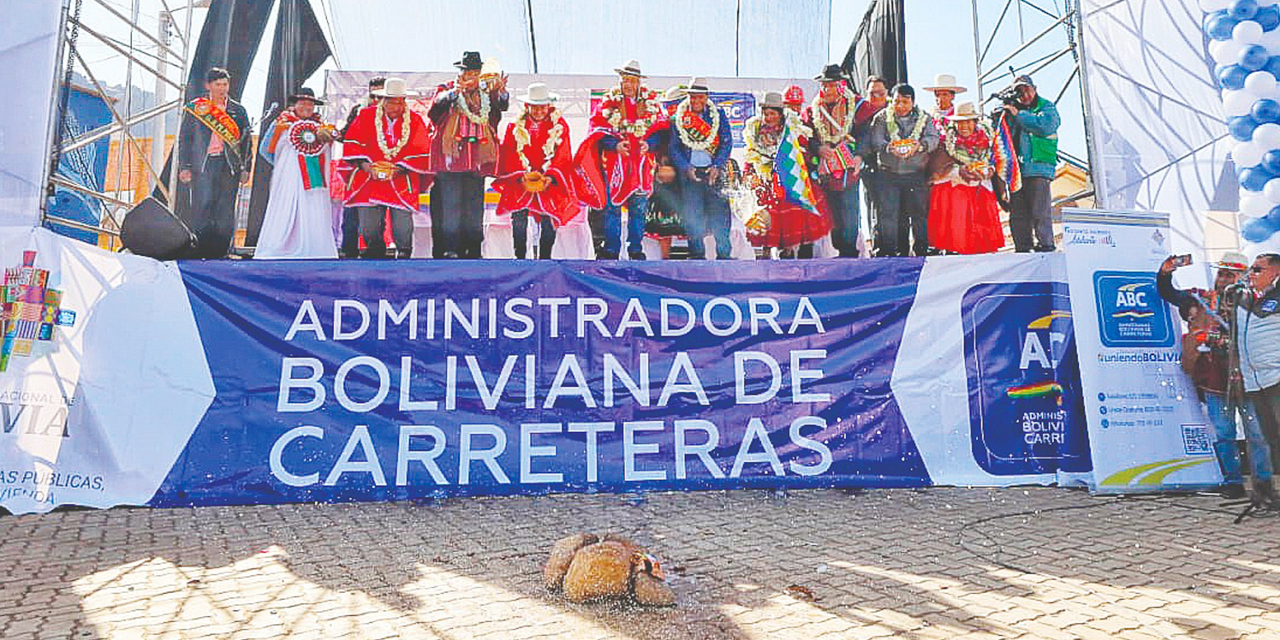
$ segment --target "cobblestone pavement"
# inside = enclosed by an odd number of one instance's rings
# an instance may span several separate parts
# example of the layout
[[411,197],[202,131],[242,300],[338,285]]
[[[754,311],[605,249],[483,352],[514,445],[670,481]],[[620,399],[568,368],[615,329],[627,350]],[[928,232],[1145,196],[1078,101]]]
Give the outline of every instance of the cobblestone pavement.
[[[701,493],[452,500],[428,504],[307,505],[166,510],[125,509],[0,518],[0,638],[151,639],[206,638],[643,639],[722,638],[1127,638],[1280,638],[1280,519],[1255,519],[1236,526],[1212,497],[1098,498],[1063,489],[931,489],[912,490]],[[581,530],[621,532],[649,546],[664,561],[680,600],[675,609],[645,610],[606,604],[574,605],[542,592],[540,570],[551,541]]]

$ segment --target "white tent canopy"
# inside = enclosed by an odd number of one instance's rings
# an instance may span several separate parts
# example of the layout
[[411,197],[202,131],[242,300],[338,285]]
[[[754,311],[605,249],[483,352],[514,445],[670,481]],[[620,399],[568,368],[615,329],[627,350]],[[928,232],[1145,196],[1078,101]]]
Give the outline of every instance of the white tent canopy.
[[391,69],[446,70],[466,50],[479,50],[485,58],[497,57],[505,71],[520,73],[605,74],[629,59],[638,59],[646,73],[676,76],[689,75],[788,78],[811,77],[828,61],[832,0],[611,0],[602,3],[567,0],[430,0],[327,0],[336,58],[344,69]]

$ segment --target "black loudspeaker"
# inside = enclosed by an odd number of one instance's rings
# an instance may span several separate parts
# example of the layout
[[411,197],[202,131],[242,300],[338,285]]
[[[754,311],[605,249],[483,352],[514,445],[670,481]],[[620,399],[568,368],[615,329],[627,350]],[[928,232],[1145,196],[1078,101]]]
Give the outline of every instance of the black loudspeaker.
[[148,197],[127,213],[121,227],[121,240],[124,247],[133,253],[161,260],[169,260],[181,258],[189,254],[195,247],[197,238],[180,219],[154,197]]

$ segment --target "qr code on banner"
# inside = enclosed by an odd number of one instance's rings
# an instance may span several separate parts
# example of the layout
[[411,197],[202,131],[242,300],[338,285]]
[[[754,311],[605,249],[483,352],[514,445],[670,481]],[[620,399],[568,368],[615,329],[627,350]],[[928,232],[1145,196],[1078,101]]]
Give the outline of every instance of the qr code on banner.
[[1206,425],[1192,424],[1184,424],[1182,426],[1184,449],[1186,455],[1209,455],[1213,453],[1213,443]]

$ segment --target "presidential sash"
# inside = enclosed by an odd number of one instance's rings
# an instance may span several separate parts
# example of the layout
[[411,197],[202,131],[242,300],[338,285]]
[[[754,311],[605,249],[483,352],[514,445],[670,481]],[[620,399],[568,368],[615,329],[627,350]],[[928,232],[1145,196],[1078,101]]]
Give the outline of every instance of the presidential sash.
[[239,126],[229,114],[207,97],[201,97],[193,100],[184,107],[185,111],[223,140],[228,153],[234,156],[238,159],[239,153],[238,145],[240,140],[241,132]]

